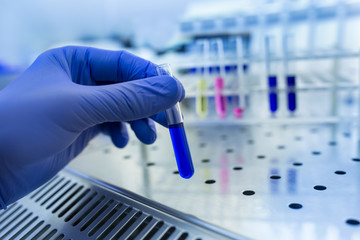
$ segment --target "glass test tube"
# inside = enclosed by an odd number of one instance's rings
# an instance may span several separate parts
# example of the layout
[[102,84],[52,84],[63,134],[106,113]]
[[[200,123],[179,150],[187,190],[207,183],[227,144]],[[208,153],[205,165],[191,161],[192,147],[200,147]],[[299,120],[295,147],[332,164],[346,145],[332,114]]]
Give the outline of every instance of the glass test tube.
[[219,76],[215,78],[214,86],[215,92],[215,101],[216,111],[218,115],[222,120],[226,117],[227,107],[227,101],[226,97],[223,93],[223,91],[225,87],[225,82],[224,78],[226,73],[224,60],[225,60],[223,43],[221,39],[217,39],[216,43],[217,43],[218,56],[219,62]]
[[237,64],[237,68],[238,88],[239,105],[233,109],[236,118],[242,118],[244,110],[245,110],[245,99],[246,99],[245,95],[244,86],[245,78],[245,74],[247,69],[247,65],[244,64],[243,57],[243,49],[242,38],[240,37],[236,37],[235,41],[236,45],[236,53],[238,63]]
[[292,35],[288,35],[284,37],[284,66],[286,77],[287,94],[288,106],[288,110],[293,113],[296,109],[296,79],[294,67],[294,62],[290,60],[289,59],[290,55],[292,54],[294,39]]
[[274,70],[274,64],[271,59],[275,46],[274,45],[274,41],[273,37],[266,37],[265,40],[266,61],[266,69],[268,81],[269,101],[269,107],[272,114],[273,114],[277,111],[278,107],[278,103],[277,84],[277,77]]
[[[197,87],[196,104],[196,111],[200,118],[204,119],[205,118],[206,118],[208,110],[208,100],[206,95],[205,94],[206,88],[207,90],[207,85],[206,80],[202,77],[200,77],[199,81],[198,79]],[[206,71],[205,68],[204,71]],[[201,69],[200,70],[201,72]]]
[[199,117],[203,119],[206,118],[208,111],[208,99],[205,93],[207,89],[207,85],[206,78],[207,80],[210,76],[206,63],[209,59],[209,54],[210,48],[209,43],[206,39],[202,41],[203,49],[203,68],[199,67],[199,74],[200,76],[197,85],[197,92],[195,102],[196,113],[197,113]]
[[[190,152],[183,123],[183,117],[180,108],[179,102],[172,107],[166,110],[166,117],[169,128],[170,135],[179,172],[180,176],[186,179],[190,178],[194,173],[194,169]],[[170,64],[161,64],[163,65],[158,65],[157,70],[158,75],[166,75],[173,76],[171,71]]]
[[216,111],[218,115],[221,119],[224,119],[226,116],[227,107],[226,100],[226,96],[223,95],[224,85],[224,81],[222,77],[217,77],[214,84],[215,86],[215,101]]

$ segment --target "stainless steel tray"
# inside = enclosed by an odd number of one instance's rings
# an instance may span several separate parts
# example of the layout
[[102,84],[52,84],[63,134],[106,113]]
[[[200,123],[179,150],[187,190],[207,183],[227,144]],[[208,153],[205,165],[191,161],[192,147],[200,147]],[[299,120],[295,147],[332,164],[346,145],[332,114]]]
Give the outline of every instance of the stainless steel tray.
[[106,184],[70,170],[64,170],[37,190],[10,206],[7,210],[0,211],[0,239],[79,239],[145,239],[177,239],[181,240],[190,239],[218,239],[246,239],[227,231],[207,223],[193,216],[187,215],[123,189]]

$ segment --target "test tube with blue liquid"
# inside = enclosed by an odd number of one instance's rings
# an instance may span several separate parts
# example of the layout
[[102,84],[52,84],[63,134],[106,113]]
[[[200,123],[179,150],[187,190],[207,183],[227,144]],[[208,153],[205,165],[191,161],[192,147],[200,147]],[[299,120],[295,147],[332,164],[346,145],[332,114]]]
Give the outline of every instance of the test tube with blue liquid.
[[[194,169],[190,152],[189,146],[187,140],[183,122],[183,117],[180,108],[179,101],[174,106],[170,108],[165,111],[171,139],[178,168],[180,176],[186,179],[192,177],[194,173]],[[168,75],[173,77],[170,66],[169,64],[163,64],[157,66],[157,71],[158,75]]]
[[265,53],[266,63],[266,71],[268,80],[269,100],[269,107],[272,114],[275,114],[278,108],[278,102],[277,83],[277,77],[275,73],[275,69],[274,65],[275,63],[271,60],[274,55],[275,48],[274,43],[274,38],[269,36],[265,38],[265,47],[266,55]]
[[291,55],[292,57],[293,51],[293,47],[294,39],[292,35],[288,35],[284,37],[284,45],[283,43],[284,51],[284,66],[286,77],[287,95],[288,109],[292,114],[296,109],[296,80],[294,66],[294,62],[290,60]]

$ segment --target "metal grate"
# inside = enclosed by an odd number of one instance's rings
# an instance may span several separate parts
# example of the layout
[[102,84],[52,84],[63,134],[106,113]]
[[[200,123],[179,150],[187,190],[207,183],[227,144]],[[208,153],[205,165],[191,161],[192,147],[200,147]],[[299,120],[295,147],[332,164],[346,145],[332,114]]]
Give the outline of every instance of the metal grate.
[[109,239],[141,239],[145,240],[154,239],[166,240],[171,239],[185,240],[216,239],[245,239],[234,234],[204,222],[192,216],[186,215],[127,191],[88,178],[72,171],[64,170],[44,185],[16,203],[12,204],[6,211],[0,211],[0,239],[22,239],[50,239],[54,240],[69,239],[94,239],[98,240]]

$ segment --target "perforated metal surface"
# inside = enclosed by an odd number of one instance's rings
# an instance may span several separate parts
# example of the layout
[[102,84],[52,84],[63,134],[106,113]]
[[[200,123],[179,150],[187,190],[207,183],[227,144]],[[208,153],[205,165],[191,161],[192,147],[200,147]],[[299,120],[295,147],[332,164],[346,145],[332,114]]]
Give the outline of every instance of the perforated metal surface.
[[76,175],[72,172],[63,171],[43,186],[26,197],[10,206],[6,211],[0,211],[0,239],[51,239],[55,240],[66,239],[142,239],[146,240],[153,239],[176,239],[180,240],[191,239],[242,239],[241,237],[208,224],[188,215],[186,215],[136,195],[125,190],[120,189]]
[[360,174],[358,124],[353,120],[339,119],[333,123],[328,123],[292,121],[283,122],[277,120],[273,123],[247,125],[230,124],[208,124],[188,125],[187,132],[195,166],[195,174],[190,180],[183,180],[176,171],[176,163],[174,159],[168,132],[159,127],[159,136],[155,144],[145,147],[146,151],[142,154],[142,146],[133,142],[124,149],[117,149],[105,138],[100,138],[93,142],[89,151],[73,162],[71,166],[117,185],[126,187],[144,196],[171,207],[193,215],[217,225],[253,239],[304,239],[308,240],[331,239],[360,239],[359,178]]

